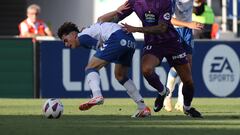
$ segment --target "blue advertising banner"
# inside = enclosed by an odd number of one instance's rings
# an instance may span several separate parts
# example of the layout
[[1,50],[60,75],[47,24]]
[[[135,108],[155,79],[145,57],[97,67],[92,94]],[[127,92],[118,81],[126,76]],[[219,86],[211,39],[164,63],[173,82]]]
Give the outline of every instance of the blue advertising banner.
[[[40,94],[42,98],[48,98],[52,97],[61,98],[69,98],[90,97],[91,93],[89,88],[85,82],[85,74],[84,69],[91,57],[95,52],[94,50],[89,50],[82,48],[72,49],[64,48],[63,42],[57,41],[44,41],[40,43]],[[108,66],[100,70],[101,82],[101,86],[104,97],[128,97],[128,96],[123,86],[120,85],[114,76],[114,64],[109,64]],[[155,97],[157,93],[147,82],[143,77],[140,72],[140,61],[141,51],[140,49],[143,43],[142,41],[137,44],[139,45],[134,54],[132,67],[129,74],[130,78],[132,78],[136,86],[144,97]],[[161,80],[165,85],[169,67],[166,61],[162,61],[161,67],[157,67],[156,71],[160,76]]]
[[[240,88],[239,84],[240,76],[240,64],[239,60],[240,50],[239,41],[213,41],[210,40],[206,41],[195,41],[195,47],[193,57],[193,78],[195,86],[195,97],[240,97]],[[95,52],[95,51],[82,48],[72,49],[64,48],[63,42],[57,41],[45,41],[40,43],[40,94],[42,98],[48,98],[52,97],[61,98],[90,98],[91,92],[85,81],[85,74],[84,69],[91,57]],[[101,82],[101,86],[104,97],[128,97],[125,90],[114,77],[114,64],[110,64],[101,70],[100,69]],[[143,42],[138,42],[139,48],[136,49],[133,59],[133,63],[129,75],[133,80],[136,85],[137,89],[139,89],[143,97],[155,97],[157,93],[146,81],[141,74],[140,66],[141,48]],[[167,76],[169,69],[168,63],[164,60],[161,65],[162,66],[156,68],[156,73],[159,74],[161,80],[164,85],[166,84]],[[175,96],[178,94],[176,89],[173,94]]]
[[[233,0],[227,0],[227,14],[229,18],[232,18],[233,16]],[[240,7],[239,9],[240,5],[240,0],[237,0],[238,8],[237,15],[238,13],[238,18],[240,18]]]
[[194,41],[194,49],[195,51],[193,57],[193,77],[195,85],[196,90],[195,91],[195,95],[201,97],[240,97],[240,87],[239,83],[240,77],[240,60],[239,62],[240,54],[240,41],[213,41],[207,40],[209,41]]

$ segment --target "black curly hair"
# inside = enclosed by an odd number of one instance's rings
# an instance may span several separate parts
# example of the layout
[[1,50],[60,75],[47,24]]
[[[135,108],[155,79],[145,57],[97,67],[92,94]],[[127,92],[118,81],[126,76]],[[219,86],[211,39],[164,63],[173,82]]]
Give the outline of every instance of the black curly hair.
[[79,33],[80,32],[76,24],[75,24],[71,22],[65,22],[63,25],[62,24],[58,30],[58,34],[57,32],[59,38],[61,39],[63,35],[68,35],[69,33],[74,31]]

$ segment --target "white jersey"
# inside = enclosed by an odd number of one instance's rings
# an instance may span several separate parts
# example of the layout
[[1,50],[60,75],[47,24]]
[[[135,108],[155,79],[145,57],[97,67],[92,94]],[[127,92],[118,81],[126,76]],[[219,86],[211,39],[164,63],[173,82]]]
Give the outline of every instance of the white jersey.
[[193,0],[173,0],[173,5],[174,17],[178,20],[187,22],[191,22],[192,20],[192,16],[193,4]]
[[105,22],[103,23],[96,23],[92,25],[89,27],[85,28],[82,32],[78,34],[78,38],[79,37],[82,35],[88,35],[93,38],[99,41],[101,41],[106,42],[104,41],[108,40],[112,33],[116,32],[116,31],[121,29],[121,26],[115,23]]

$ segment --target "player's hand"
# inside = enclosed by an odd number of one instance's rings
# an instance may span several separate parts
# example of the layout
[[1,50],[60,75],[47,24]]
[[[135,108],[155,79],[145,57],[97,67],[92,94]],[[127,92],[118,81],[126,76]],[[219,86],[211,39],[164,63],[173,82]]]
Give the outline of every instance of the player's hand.
[[129,9],[130,7],[130,5],[128,1],[127,0],[124,4],[117,8],[117,13],[122,14],[123,14],[123,11]]
[[122,25],[122,29],[128,33],[134,32],[132,33],[137,32],[138,32],[138,31],[137,27],[132,26],[127,24],[128,23],[121,23]]
[[190,22],[188,26],[188,28],[198,30],[203,30],[204,28],[204,24],[197,22],[193,22],[195,21],[191,22]]

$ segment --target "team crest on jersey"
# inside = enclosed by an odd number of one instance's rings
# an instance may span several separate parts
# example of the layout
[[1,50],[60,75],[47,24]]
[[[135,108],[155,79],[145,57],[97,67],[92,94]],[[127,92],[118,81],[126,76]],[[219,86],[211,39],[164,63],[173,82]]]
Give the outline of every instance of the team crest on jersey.
[[150,11],[149,10],[146,14],[145,12],[145,21],[148,23],[152,23],[156,22],[156,15]]
[[123,38],[120,42],[121,46],[126,46],[127,45],[127,41],[124,39]]
[[171,18],[171,14],[167,12],[167,13],[164,14],[163,18],[166,20],[170,20]]

